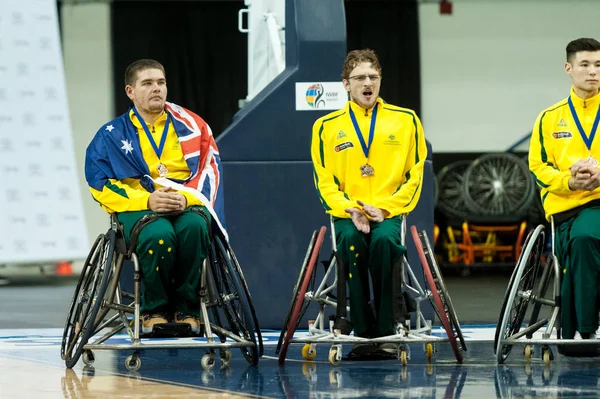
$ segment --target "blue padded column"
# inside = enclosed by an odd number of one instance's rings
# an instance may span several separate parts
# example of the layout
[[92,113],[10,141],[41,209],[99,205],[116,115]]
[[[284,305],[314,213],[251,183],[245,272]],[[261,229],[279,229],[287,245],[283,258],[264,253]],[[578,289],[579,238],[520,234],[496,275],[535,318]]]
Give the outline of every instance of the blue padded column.
[[[329,220],[317,198],[313,182],[310,148],[313,121],[331,111],[295,111],[295,82],[340,82],[343,62],[347,52],[344,0],[286,0],[286,69],[236,115],[232,123],[218,138],[218,145],[223,162],[226,221],[231,243],[244,271],[262,328],[281,328],[312,232],[323,225],[329,227]],[[431,197],[428,203],[421,204],[408,222],[418,221],[419,229],[426,225],[431,232],[433,223],[433,180],[423,189],[423,198]],[[327,259],[332,252],[329,235],[321,252],[321,260]],[[411,255],[411,262],[418,266],[418,259]],[[429,179],[433,175],[429,161]],[[422,277],[420,270],[415,268],[418,276]]]

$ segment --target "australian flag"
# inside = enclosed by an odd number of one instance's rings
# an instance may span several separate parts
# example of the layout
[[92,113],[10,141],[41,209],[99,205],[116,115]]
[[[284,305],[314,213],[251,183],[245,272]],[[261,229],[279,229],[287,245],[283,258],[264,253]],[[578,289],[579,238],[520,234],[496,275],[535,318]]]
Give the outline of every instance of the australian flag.
[[[166,102],[165,111],[169,113],[175,130],[180,142],[183,155],[191,172],[190,176],[185,181],[163,178],[152,180],[147,164],[143,159],[136,128],[132,123],[127,112],[102,127],[94,137],[87,149],[85,167],[86,179],[91,188],[101,191],[110,178],[120,180],[127,178],[139,179],[143,187],[149,192],[155,191],[155,183],[175,189],[191,192],[208,208],[215,222],[226,238],[222,181],[222,166],[217,146],[209,126],[201,117],[186,109],[175,104]],[[123,143],[131,143],[132,148],[138,151],[122,151]]]

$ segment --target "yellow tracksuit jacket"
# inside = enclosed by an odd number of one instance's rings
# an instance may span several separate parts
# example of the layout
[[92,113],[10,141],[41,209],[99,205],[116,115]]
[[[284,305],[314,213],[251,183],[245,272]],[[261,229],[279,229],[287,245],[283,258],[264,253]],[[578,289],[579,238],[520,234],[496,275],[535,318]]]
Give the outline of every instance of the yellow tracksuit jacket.
[[[129,116],[132,122],[138,131],[137,137],[139,138],[143,157],[150,171],[151,176],[154,180],[159,177],[158,166],[161,162],[168,168],[168,178],[183,180],[188,178],[191,172],[183,156],[180,143],[172,123],[169,126],[163,151],[160,161],[140,122],[131,109]],[[110,179],[110,184],[106,184],[100,191],[90,187],[91,194],[96,201],[100,203],[103,209],[109,213],[118,212],[148,210],[148,200],[151,193],[145,190],[138,179],[124,179],[120,181],[115,179]],[[153,124],[146,123],[156,144],[160,143],[168,113],[164,112],[162,116]],[[196,197],[185,191],[179,192],[187,198],[187,206],[202,205]]]
[[593,157],[600,161],[600,139],[593,140],[590,149],[588,149],[578,129],[568,103],[570,98],[586,136],[590,135],[595,118],[600,109],[600,93],[589,99],[583,100],[571,89],[570,96],[541,112],[534,125],[530,142],[529,159],[529,167],[537,183],[541,188],[541,196],[547,220],[552,215],[572,209],[585,204],[591,200],[600,199],[600,190],[588,191],[570,191],[568,181],[571,176],[569,168],[575,163],[583,158]]
[[[370,127],[373,109],[365,109],[351,101],[342,109],[331,113],[318,119],[314,124],[312,133],[311,154],[314,170],[314,179],[319,197],[327,213],[335,217],[350,218],[345,208],[358,207],[356,201],[359,200],[389,212],[389,217],[405,214],[413,210],[419,200],[422,183],[424,163],[427,156],[427,148],[421,123],[414,111],[385,103],[379,98],[375,106],[378,107],[373,141],[367,159],[364,154],[356,132],[349,115],[349,106],[353,110],[365,143],[368,143]],[[368,162],[374,169],[374,176],[362,177],[360,167]]]

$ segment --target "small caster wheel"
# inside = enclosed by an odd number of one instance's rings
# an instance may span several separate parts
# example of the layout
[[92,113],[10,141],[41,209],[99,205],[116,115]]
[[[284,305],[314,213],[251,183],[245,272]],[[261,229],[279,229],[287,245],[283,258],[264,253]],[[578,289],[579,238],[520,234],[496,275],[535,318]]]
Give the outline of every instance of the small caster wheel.
[[401,364],[404,366],[406,366],[408,362],[408,358],[407,353],[405,349],[402,349],[399,356],[401,361]]
[[201,359],[201,365],[203,369],[209,371],[213,369],[215,364],[214,355],[210,353],[206,353]]
[[335,366],[338,366],[341,362],[341,356],[338,356],[338,349],[334,347],[335,348],[331,348],[330,353],[329,351],[328,359],[331,364]]
[[136,371],[140,369],[141,367],[141,359],[139,355],[140,354],[134,353],[126,358],[125,363],[126,368],[130,371]]
[[95,359],[94,353],[90,350],[85,350],[82,354],[82,359],[85,365],[91,366],[94,363]]
[[547,366],[549,366],[550,365],[553,358],[551,350],[548,348],[549,349],[544,350],[542,355],[544,364]]
[[533,352],[533,347],[530,345],[526,345],[524,348],[524,354],[526,362],[530,362],[534,351]]
[[426,358],[428,362],[431,362],[433,353],[433,344],[431,343],[427,343],[425,347],[425,352]]
[[230,363],[232,359],[232,354],[231,350],[227,348],[228,349],[221,349],[220,351],[220,355],[222,366],[223,367],[227,367]]
[[311,361],[315,359],[317,352],[315,347],[311,344],[305,344],[302,349],[302,355],[305,360]]

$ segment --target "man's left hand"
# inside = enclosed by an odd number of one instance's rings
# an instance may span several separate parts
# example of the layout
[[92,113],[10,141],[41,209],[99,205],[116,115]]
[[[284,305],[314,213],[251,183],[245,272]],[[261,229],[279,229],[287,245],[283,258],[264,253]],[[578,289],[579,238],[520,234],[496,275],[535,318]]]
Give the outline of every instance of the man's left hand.
[[183,194],[177,193],[177,194],[179,197],[180,206],[178,209],[179,211],[183,211],[186,209],[187,205],[187,199]]
[[372,222],[382,222],[388,215],[389,217],[389,212],[385,210],[375,207],[372,205],[366,204],[359,200],[357,202],[359,206],[361,206],[363,211],[370,217]]

